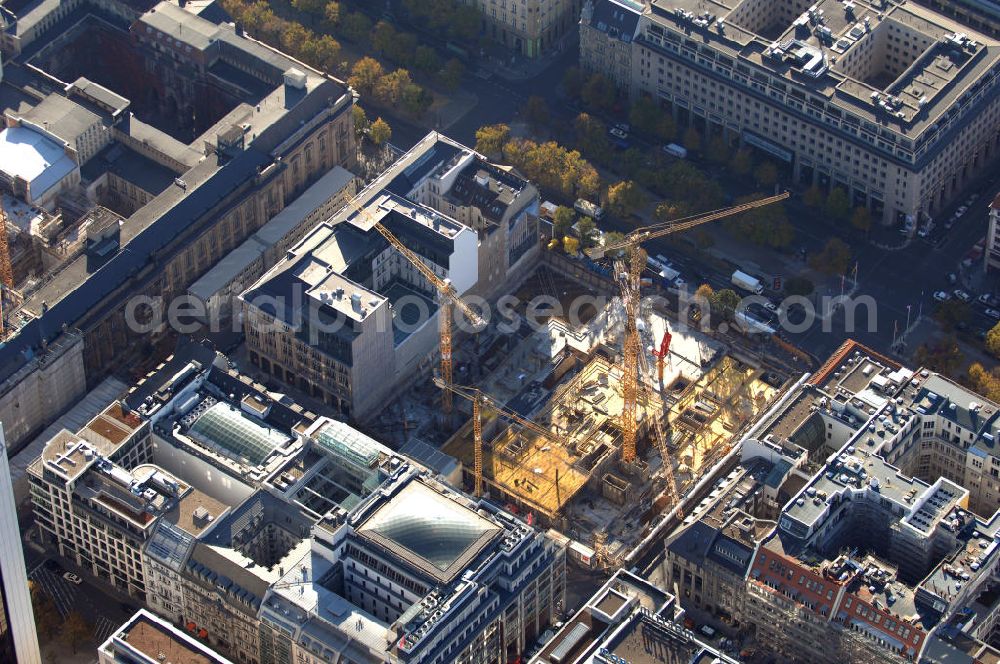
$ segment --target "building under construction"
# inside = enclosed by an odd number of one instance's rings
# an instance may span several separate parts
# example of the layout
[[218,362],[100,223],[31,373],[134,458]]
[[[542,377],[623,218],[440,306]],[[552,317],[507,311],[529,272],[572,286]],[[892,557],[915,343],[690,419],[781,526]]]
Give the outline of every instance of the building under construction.
[[[656,514],[672,505],[668,495],[681,495],[731,449],[740,430],[760,413],[782,387],[779,379],[729,355],[717,344],[695,329],[674,330],[661,383],[646,350],[640,363],[637,460],[631,464],[622,464],[622,371],[618,363],[621,351],[612,344],[619,338],[621,310],[612,304],[577,335],[595,342],[587,354],[569,343],[553,344],[553,339],[566,332],[555,325],[524,339],[492,373],[479,382],[493,403],[502,403],[509,416],[487,406],[482,409],[482,472],[484,489],[491,497],[536,522],[551,526],[595,549],[599,563],[611,565],[628,550]],[[440,449],[461,462],[467,486],[474,486],[474,422],[470,419]],[[644,328],[652,337],[665,330],[666,320],[654,313],[644,313]],[[668,493],[666,483],[675,481],[674,492]],[[664,459],[672,465],[665,473]]]

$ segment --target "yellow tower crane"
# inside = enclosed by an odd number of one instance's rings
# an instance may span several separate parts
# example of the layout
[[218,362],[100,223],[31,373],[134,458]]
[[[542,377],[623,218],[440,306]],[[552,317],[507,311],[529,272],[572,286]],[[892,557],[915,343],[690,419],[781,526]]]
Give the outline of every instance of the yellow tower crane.
[[[428,280],[437,291],[439,296],[439,328],[441,363],[440,368],[441,378],[446,385],[451,385],[453,376],[452,355],[452,304],[456,305],[476,328],[485,326],[483,319],[461,299],[449,279],[441,278],[417,254],[407,247],[353,198],[349,198],[348,205],[368,222]],[[446,389],[442,393],[442,410],[446,415],[452,412],[452,392]]]
[[8,237],[7,220],[5,212],[0,207],[0,340],[3,339],[6,333],[6,317],[7,313],[5,309],[4,293],[7,291],[12,294],[14,285],[13,280],[13,274],[10,254]]
[[482,496],[483,474],[482,407],[487,406],[506,418],[514,421],[537,434],[551,439],[556,442],[560,442],[558,435],[554,432],[527,419],[501,405],[498,401],[478,388],[447,383],[439,378],[434,381],[437,386],[447,392],[452,392],[472,402],[473,406],[474,458],[474,489],[476,498]]
[[[682,218],[635,229],[618,242],[592,250],[592,258],[600,258],[608,253],[625,251],[627,263],[627,273],[622,277],[624,281],[623,294],[626,314],[625,335],[623,346],[622,386],[623,408],[621,425],[622,433],[622,461],[627,464],[634,463],[636,456],[638,380],[638,367],[640,347],[637,319],[640,312],[640,279],[645,263],[645,256],[641,246],[643,242],[693,228],[712,221],[774,203],[789,198],[788,192],[700,215]],[[669,459],[665,459],[664,464],[669,466]]]

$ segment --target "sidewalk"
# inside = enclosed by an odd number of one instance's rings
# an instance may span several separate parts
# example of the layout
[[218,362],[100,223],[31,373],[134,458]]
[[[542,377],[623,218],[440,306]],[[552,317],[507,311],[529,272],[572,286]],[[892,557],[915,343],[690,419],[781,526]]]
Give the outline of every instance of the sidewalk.
[[446,96],[442,94],[436,94],[434,102],[425,114],[425,118],[430,121],[435,130],[442,131],[447,129],[464,117],[478,105],[480,99],[473,92],[457,91]]
[[570,31],[562,39],[556,48],[537,58],[528,58],[522,55],[513,53],[509,50],[499,45],[491,45],[480,64],[481,68],[486,70],[509,82],[515,82],[535,78],[545,71],[554,61],[569,49],[574,47],[578,37],[577,33]]

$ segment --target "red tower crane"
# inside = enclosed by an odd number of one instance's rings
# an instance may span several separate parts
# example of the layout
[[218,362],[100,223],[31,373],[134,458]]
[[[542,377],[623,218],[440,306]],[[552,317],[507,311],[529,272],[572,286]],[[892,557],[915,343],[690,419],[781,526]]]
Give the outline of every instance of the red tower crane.
[[659,384],[662,384],[664,377],[664,368],[665,360],[668,356],[670,344],[671,344],[672,336],[668,328],[666,329],[663,336],[659,349],[652,349],[651,352],[653,356],[657,358],[657,371]]

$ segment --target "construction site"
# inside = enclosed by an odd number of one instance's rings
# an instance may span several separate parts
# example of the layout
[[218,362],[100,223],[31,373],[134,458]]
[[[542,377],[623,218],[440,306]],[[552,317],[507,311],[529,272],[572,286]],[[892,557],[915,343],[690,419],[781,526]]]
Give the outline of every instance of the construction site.
[[634,456],[629,460],[624,444],[625,380],[622,359],[629,318],[614,281],[583,278],[559,257],[545,260],[515,291],[521,303],[528,292],[550,294],[566,313],[573,302],[606,303],[571,322],[566,314],[521,323],[512,334],[490,328],[479,335],[456,340],[453,412],[445,417],[440,411],[440,395],[445,383],[440,378],[417,385],[388,407],[372,428],[418,460],[448,459],[467,489],[484,493],[530,522],[555,529],[592,551],[597,566],[614,568],[652,526],[657,516],[668,510],[731,449],[742,427],[755,419],[780,391],[783,379],[728,354],[723,345],[697,329],[669,322],[665,313],[647,305],[639,308],[637,331],[642,349],[637,359],[637,400]]

